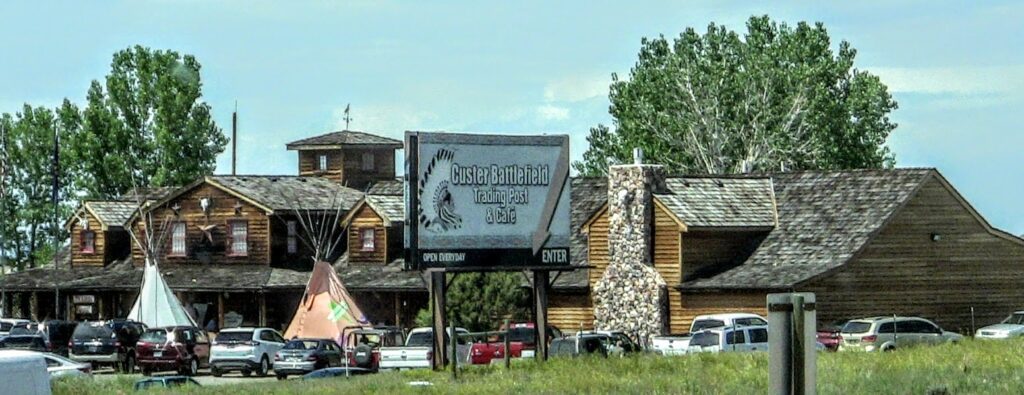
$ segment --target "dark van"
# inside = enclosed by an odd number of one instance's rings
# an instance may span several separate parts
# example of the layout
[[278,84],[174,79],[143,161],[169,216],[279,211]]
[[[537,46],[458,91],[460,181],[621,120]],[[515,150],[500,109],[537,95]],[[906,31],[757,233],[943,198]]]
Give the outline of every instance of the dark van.
[[69,345],[69,358],[77,362],[91,363],[95,365],[109,365],[125,373],[131,373],[135,370],[136,355],[135,348],[139,338],[147,329],[145,325],[136,321],[119,319],[121,320],[97,321],[85,321],[78,324],[73,333]]

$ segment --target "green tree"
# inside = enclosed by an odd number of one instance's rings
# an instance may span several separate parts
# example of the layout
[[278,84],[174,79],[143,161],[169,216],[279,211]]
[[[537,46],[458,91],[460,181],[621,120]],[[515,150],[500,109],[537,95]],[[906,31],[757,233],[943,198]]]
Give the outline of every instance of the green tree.
[[[447,319],[454,319],[457,325],[474,332],[496,330],[504,319],[527,320],[530,316],[529,302],[530,298],[529,290],[522,287],[522,277],[517,273],[460,273],[449,285],[447,293]],[[417,313],[416,326],[432,326],[432,316],[429,309],[424,309]]]
[[76,186],[92,198],[111,197],[129,192],[135,186],[167,186],[182,185],[214,171],[216,156],[222,152],[228,140],[212,119],[210,106],[202,101],[201,66],[194,56],[136,46],[114,53],[110,72],[103,83],[94,80],[88,89],[86,107],[80,111],[68,102],[62,109],[62,119],[76,117],[80,126],[71,146],[76,165]]
[[[68,201],[69,190],[66,186],[71,179],[67,172],[58,172],[60,188],[57,195],[59,203],[55,212],[53,200],[54,174],[54,140],[57,135],[65,142],[71,132],[65,128],[66,123],[59,121],[55,111],[42,107],[33,107],[26,104],[20,113],[13,115],[3,114],[2,121],[5,130],[4,157],[7,168],[5,175],[6,191],[2,209],[6,215],[2,230],[4,249],[11,257],[17,267],[22,268],[26,265],[34,267],[52,257],[54,249],[52,243],[54,239],[63,240],[67,233],[60,226],[71,211]],[[61,157],[59,168],[66,168],[70,162],[67,157]]]
[[605,174],[608,165],[631,162],[632,148],[642,148],[647,162],[663,164],[672,173],[742,173],[787,170],[873,168],[892,166],[895,158],[883,144],[896,125],[887,115],[898,106],[878,77],[853,67],[856,51],[842,40],[834,54],[827,30],[820,22],[812,26],[802,21],[794,28],[764,16],[749,18],[745,36],[712,23],[703,36],[690,27],[672,42],[664,38],[643,39],[638,61],[626,81],[613,74],[609,97],[615,129],[602,125],[592,128],[588,137],[589,148],[574,166],[583,175]]

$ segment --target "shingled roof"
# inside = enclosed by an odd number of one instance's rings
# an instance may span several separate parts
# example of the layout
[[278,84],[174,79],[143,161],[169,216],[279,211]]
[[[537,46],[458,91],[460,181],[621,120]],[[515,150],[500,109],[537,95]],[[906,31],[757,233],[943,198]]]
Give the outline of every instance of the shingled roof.
[[716,227],[759,228],[770,228],[776,225],[776,217],[774,196],[771,178],[762,177],[672,177],[666,179],[667,192],[654,195],[662,204],[689,228]]
[[276,176],[244,176],[208,176],[178,190],[149,205],[153,207],[162,205],[202,184],[207,183],[239,197],[265,210],[269,213],[280,211],[307,210],[331,211],[340,209],[346,211],[352,208],[362,197],[363,193],[324,178],[316,177]]
[[389,226],[404,222],[405,218],[405,208],[403,196],[385,195],[365,195],[366,204],[370,206],[385,221],[385,225]]
[[126,227],[130,219],[138,207],[138,202],[116,201],[88,201],[84,203],[84,207],[95,216],[98,221],[105,227]]
[[404,180],[400,179],[394,179],[396,180],[375,181],[368,189],[366,193],[370,195],[392,195],[403,196],[404,192]]
[[833,172],[809,172],[772,174],[778,210],[778,224],[744,263],[709,278],[693,280],[682,284],[681,289],[785,289],[842,265],[851,259],[935,171],[932,169],[894,169]]
[[[571,226],[570,259],[572,265],[581,266],[587,266],[588,250],[588,239],[586,234],[582,232],[583,224],[598,210],[607,202],[607,179],[603,177],[577,177],[572,179],[571,190]],[[588,285],[589,269],[579,269],[579,270],[563,272],[556,275],[553,287],[557,289],[585,289]]]
[[319,149],[336,149],[348,145],[363,145],[384,146],[396,148],[403,148],[403,141],[358,131],[343,130],[290,142],[286,146],[288,150]]

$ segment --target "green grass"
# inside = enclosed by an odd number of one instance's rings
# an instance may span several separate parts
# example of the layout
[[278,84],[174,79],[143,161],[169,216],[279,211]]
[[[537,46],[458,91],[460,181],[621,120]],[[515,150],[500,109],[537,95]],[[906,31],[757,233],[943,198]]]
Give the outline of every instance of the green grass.
[[[330,379],[307,382],[294,381],[197,388],[189,393],[202,394],[240,394],[381,393],[473,394],[488,393],[533,394],[578,393],[657,393],[675,394],[766,393],[768,384],[768,365],[766,353],[751,354],[704,354],[676,357],[640,356],[632,358],[553,360],[541,365],[526,360],[507,370],[497,367],[474,367],[461,372],[459,380],[453,381],[449,372],[413,371],[380,374],[347,379]],[[941,393],[962,394],[1006,394],[1024,392],[1024,341],[965,341],[961,344],[908,349],[887,353],[820,353],[818,360],[818,392],[822,394],[865,394],[888,393],[911,394]],[[54,385],[54,394],[130,393],[131,382],[128,378],[114,381],[62,381]],[[411,387],[409,381],[430,381],[433,387]]]

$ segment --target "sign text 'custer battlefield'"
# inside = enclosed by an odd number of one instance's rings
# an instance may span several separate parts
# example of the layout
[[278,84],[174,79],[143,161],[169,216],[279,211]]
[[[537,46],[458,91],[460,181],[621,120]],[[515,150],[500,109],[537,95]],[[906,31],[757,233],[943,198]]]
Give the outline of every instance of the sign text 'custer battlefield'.
[[562,266],[569,264],[570,218],[570,196],[568,135],[508,136],[440,133],[406,132],[407,173],[406,204],[408,220],[406,224],[407,261],[413,269],[440,267],[513,268]]

